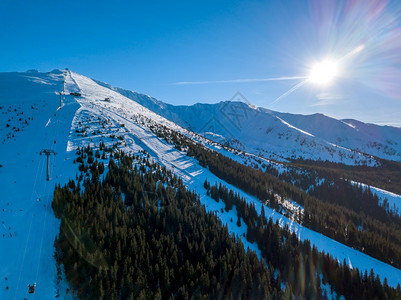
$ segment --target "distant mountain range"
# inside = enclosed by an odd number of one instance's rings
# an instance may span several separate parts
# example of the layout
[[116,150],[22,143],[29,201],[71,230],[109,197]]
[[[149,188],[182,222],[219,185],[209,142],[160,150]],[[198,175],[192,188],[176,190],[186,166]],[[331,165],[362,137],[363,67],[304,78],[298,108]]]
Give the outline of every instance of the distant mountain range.
[[364,123],[353,119],[338,120],[321,114],[305,115],[282,113],[259,107],[255,107],[247,103],[226,101],[215,104],[197,104],[189,106],[176,106],[162,102],[152,97],[120,88],[116,88],[104,83],[97,81],[97,83],[109,88],[142,105],[152,111],[183,127],[200,134],[214,141],[267,158],[282,160],[295,159],[299,158],[337,162],[353,165],[358,164],[376,165],[374,157],[398,161],[401,162],[401,128]]

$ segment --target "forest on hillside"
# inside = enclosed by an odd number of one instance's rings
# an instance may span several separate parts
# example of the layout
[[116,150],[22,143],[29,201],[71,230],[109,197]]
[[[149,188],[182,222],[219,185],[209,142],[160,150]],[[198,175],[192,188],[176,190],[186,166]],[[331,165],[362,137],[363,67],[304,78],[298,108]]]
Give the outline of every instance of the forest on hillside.
[[[55,242],[57,262],[63,265],[67,279],[78,297],[82,299],[240,299],[294,298],[299,299],[326,299],[327,291],[322,289],[322,285],[329,284],[332,290],[351,299],[375,298],[380,299],[401,297],[400,287],[393,289],[371,272],[362,274],[356,269],[351,270],[345,263],[339,263],[327,254],[318,252],[308,241],[300,242],[293,233],[258,214],[253,206],[224,186],[211,185],[207,180],[203,186],[215,201],[224,201],[226,211],[236,207],[238,214],[237,222],[247,224],[247,240],[257,244],[262,254],[261,260],[252,251],[245,251],[240,238],[231,235],[214,214],[206,212],[204,207],[200,204],[198,195],[186,189],[182,181],[165,168],[149,160],[145,153],[131,155],[102,148],[95,151],[89,147],[78,149],[76,162],[79,166],[80,174],[64,186],[57,186],[54,193],[53,207],[56,217],[61,219],[60,232]],[[103,158],[110,156],[108,163]]]
[[327,296],[325,292],[321,290],[321,283],[328,283],[335,291],[337,295],[342,295],[347,299],[393,299],[401,296],[401,291],[399,287],[395,290],[389,287],[385,278],[383,286],[379,277],[374,275],[374,271],[361,273],[357,268],[350,268],[346,261],[340,263],[329,255],[319,251],[307,241],[301,242],[294,232],[290,232],[288,227],[281,228],[277,222],[273,223],[271,219],[266,220],[263,205],[260,215],[256,211],[254,205],[247,203],[245,199],[221,184],[211,185],[206,179],[204,186],[211,197],[217,201],[222,200],[225,204],[225,209],[229,211],[235,207],[238,215],[237,225],[244,221],[247,227],[246,237],[248,241],[257,243],[264,259],[269,262],[269,268],[274,268],[277,272],[277,280],[286,282],[290,289],[290,293],[297,298],[314,299]]
[[[339,177],[338,170],[327,169],[304,172],[294,169],[279,174],[277,170],[268,166],[265,171],[242,164],[222,154],[207,148],[183,135],[162,126],[151,127],[158,136],[173,144],[180,150],[197,159],[200,165],[207,168],[218,177],[252,195],[273,208],[280,210],[275,195],[295,201],[304,207],[304,214],[301,224],[318,232],[396,267],[401,269],[401,217],[397,214],[380,205],[377,199],[369,189],[363,189],[359,186],[351,183],[352,178]],[[316,183],[317,179],[323,179],[319,187]]]
[[78,150],[81,173],[77,181],[71,180],[65,187],[57,186],[54,193],[53,208],[57,217],[61,219],[60,232],[55,242],[57,262],[64,265],[66,277],[80,299],[221,299],[225,298],[244,299],[257,299],[278,298],[282,296],[281,287],[274,279],[273,269],[267,269],[264,264],[253,252],[245,251],[241,241],[230,234],[214,214],[206,213],[196,194],[187,190],[181,181],[164,168],[151,162],[145,157],[134,157],[119,153],[115,153],[108,163],[108,172],[104,176],[99,169],[99,163],[90,148]]

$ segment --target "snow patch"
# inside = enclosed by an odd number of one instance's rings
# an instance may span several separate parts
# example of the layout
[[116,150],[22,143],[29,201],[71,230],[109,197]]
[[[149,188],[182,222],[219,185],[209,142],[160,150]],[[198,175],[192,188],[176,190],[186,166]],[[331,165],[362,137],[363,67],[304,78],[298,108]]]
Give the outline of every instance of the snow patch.
[[289,127],[298,131],[302,133],[311,137],[313,137],[315,136],[311,134],[294,126],[290,124],[279,117],[277,116],[275,117],[281,121],[281,122]]

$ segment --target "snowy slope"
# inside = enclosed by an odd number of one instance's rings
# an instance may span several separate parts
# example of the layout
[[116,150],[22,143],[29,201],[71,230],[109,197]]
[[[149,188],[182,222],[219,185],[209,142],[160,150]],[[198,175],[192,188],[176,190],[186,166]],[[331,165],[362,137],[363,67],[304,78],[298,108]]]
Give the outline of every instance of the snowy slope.
[[277,112],[262,108],[258,108],[241,102],[222,102],[215,104],[197,104],[190,106],[175,106],[164,103],[149,96],[118,88],[114,88],[104,83],[98,83],[114,90],[174,122],[218,142],[227,142],[232,146],[265,157],[279,160],[302,157],[308,159],[315,159],[326,160],[354,165],[363,163],[374,164],[371,155],[401,162],[401,128],[363,123],[355,120],[337,120],[321,114],[307,115],[300,115]]
[[[124,124],[116,134],[122,135],[125,141],[127,137],[130,142],[125,147],[128,152],[132,146],[132,151],[140,147],[146,150],[155,160],[164,165],[182,177],[187,187],[195,191],[201,195],[201,200],[208,210],[214,211],[228,227],[230,231],[239,235],[247,248],[256,249],[254,244],[250,244],[241,235],[247,231],[243,223],[239,229],[236,225],[235,209],[227,213],[222,209],[224,205],[221,200],[219,204],[207,196],[203,184],[206,177],[211,184],[220,182],[238,193],[250,202],[255,204],[256,209],[260,212],[262,205],[260,201],[218,178],[208,170],[201,167],[196,160],[186,155],[156,136],[150,131],[146,127],[159,123],[184,133],[183,129],[148,110],[136,102],[130,101],[125,97],[83,76],[73,73],[72,75],[83,93],[84,99],[78,100],[82,106],[82,111],[102,112],[103,116],[116,120],[118,125]],[[328,252],[341,261],[346,260],[350,266],[357,267],[361,270],[373,268],[376,273],[382,278],[387,277],[389,284],[395,287],[401,280],[401,270],[395,268],[380,261],[306,228],[265,206],[266,217],[271,217],[282,225],[288,224],[291,230],[295,231],[301,240],[309,239],[319,250]],[[90,128],[95,131],[97,118],[93,118]],[[112,102],[98,101],[106,97],[112,98]],[[144,118],[149,121],[141,123]],[[86,101],[89,97],[93,101]],[[110,124],[112,129],[116,125]],[[103,130],[109,131],[106,126]],[[92,139],[89,135],[86,139]],[[76,118],[80,118],[78,114]]]
[[[73,162],[76,146],[94,145],[102,140],[109,145],[117,144],[121,150],[136,152],[144,149],[156,161],[165,166],[182,178],[187,186],[201,195],[201,200],[210,211],[215,211],[231,232],[239,235],[245,246],[260,254],[255,244],[251,244],[244,239],[243,235],[246,231],[245,225],[237,226],[235,208],[228,213],[223,210],[222,202],[217,203],[207,195],[202,183],[207,178],[210,183],[221,182],[239,193],[249,201],[254,203],[259,212],[262,204],[256,199],[224,182],[202,167],[193,159],[158,137],[152,132],[151,127],[160,124],[194,138],[197,137],[185,129],[115,91],[84,76],[75,73],[56,70],[50,73],[0,73],[0,104],[1,102],[0,145],[0,179],[3,196],[0,201],[0,299],[46,299],[53,298],[59,289],[62,298],[68,297],[65,282],[58,283],[55,262],[53,256],[53,242],[59,227],[51,209],[52,192],[56,183],[64,184],[69,178],[75,178],[77,167]],[[372,268],[382,278],[387,277],[389,284],[395,287],[401,280],[401,271],[301,226],[265,206],[266,217],[271,216],[282,224],[289,224],[292,230],[296,231],[300,239],[310,239],[319,249],[330,253],[341,261],[345,259],[353,266],[363,270]],[[51,181],[45,181],[46,165],[46,157],[40,154],[41,149],[50,149],[56,151],[56,155],[50,157]],[[294,130],[285,119],[274,121],[303,136],[313,138],[298,128]],[[59,96],[56,92],[63,91],[63,82],[65,82],[65,92],[63,96],[63,107],[59,109]],[[37,286],[35,294],[29,296],[27,286],[36,282]],[[81,93],[82,97],[70,95],[71,91]],[[210,144],[215,150],[218,146]]]
[[297,127],[307,131],[314,135],[332,143],[351,149],[355,149],[359,151],[387,159],[401,161],[401,128],[386,126],[380,126],[372,124],[367,124],[354,120],[337,120],[320,114],[316,114],[307,116],[300,115],[282,114],[277,113],[290,123]]
[[401,195],[396,194],[392,192],[362,183],[351,181],[352,184],[359,185],[363,188],[365,189],[369,188],[373,194],[377,196],[379,200],[379,205],[383,206],[388,210],[393,212],[394,213],[401,215]]
[[[59,225],[52,212],[51,205],[55,181],[63,182],[75,174],[75,170],[66,164],[66,148],[70,125],[78,105],[72,101],[66,102],[64,108],[59,111],[59,96],[55,93],[62,90],[63,75],[59,70],[48,74],[44,73],[0,73],[1,125],[1,138],[2,142],[0,146],[1,159],[0,178],[2,194],[0,202],[0,220],[1,224],[0,241],[0,299],[24,299],[24,297],[42,299],[54,298],[57,289],[56,276],[56,266],[53,257],[53,243]],[[56,151],[57,155],[50,158],[53,181],[46,181],[46,157],[40,154],[41,149],[48,149]],[[29,297],[27,285],[37,282],[37,292]],[[10,123],[10,127],[5,126]]]

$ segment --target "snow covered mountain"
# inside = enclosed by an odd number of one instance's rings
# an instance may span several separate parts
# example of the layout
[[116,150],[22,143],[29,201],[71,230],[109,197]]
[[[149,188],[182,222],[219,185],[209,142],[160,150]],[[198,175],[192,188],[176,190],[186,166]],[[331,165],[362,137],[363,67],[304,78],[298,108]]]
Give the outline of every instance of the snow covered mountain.
[[263,108],[255,107],[243,102],[233,102],[227,101],[214,104],[197,104],[190,106],[176,106],[164,103],[149,96],[118,88],[114,88],[106,84],[98,82],[137,102],[164,117],[184,127],[200,134],[212,140],[267,158],[282,160],[301,158],[316,160],[325,160],[353,165],[358,164],[375,165],[374,160],[371,156],[397,161],[401,161],[401,128],[368,124],[354,120],[338,120],[321,114],[301,115],[277,112]]
[[[281,160],[296,154],[302,145],[302,157],[331,159],[349,163],[369,161],[370,156],[346,149],[371,142],[384,143],[397,152],[389,157],[400,161],[400,129],[368,125],[354,121],[338,121],[321,115],[307,116],[286,115],[239,103],[224,102],[214,105],[199,104],[189,107],[167,105],[147,96],[110,87],[68,70],[55,70],[48,73],[31,72],[21,73],[0,73],[0,179],[2,191],[0,202],[0,299],[22,299],[28,296],[28,284],[38,283],[34,297],[46,300],[60,294],[61,298],[68,298],[66,282],[59,278],[53,256],[54,252],[53,242],[58,230],[59,224],[52,211],[51,204],[55,184],[64,184],[71,178],[75,178],[78,166],[74,162],[77,146],[97,145],[101,140],[108,146],[113,146],[128,152],[146,151],[153,160],[166,167],[180,177],[188,188],[200,194],[201,201],[208,211],[214,211],[231,232],[239,236],[246,247],[260,254],[257,244],[248,242],[244,237],[247,229],[244,223],[239,228],[235,222],[235,209],[225,212],[223,203],[212,200],[203,187],[206,177],[210,183],[220,183],[237,192],[249,202],[254,204],[259,213],[263,205],[267,217],[271,217],[282,226],[287,225],[302,240],[309,239],[319,250],[328,252],[340,261],[346,260],[349,264],[362,270],[373,268],[380,278],[387,277],[388,284],[395,287],[401,280],[401,270],[355,250],[301,225],[263,204],[256,198],[225,182],[203,167],[196,160],[156,135],[151,128],[163,126],[202,143],[207,147],[219,151],[240,161],[240,157],[197,135],[185,128],[190,128],[212,139],[224,142],[231,136],[230,144],[268,157],[271,153]],[[45,149],[54,151],[55,155],[49,156],[50,181],[46,181],[47,157],[40,152]],[[385,155],[382,147],[366,147],[364,151],[378,149],[376,155]],[[341,147],[330,141],[342,135]],[[311,120],[326,126],[307,126]],[[325,132],[325,128],[337,128],[337,133]],[[261,135],[266,136],[263,145],[257,144]],[[244,111],[239,116],[235,108]],[[360,144],[354,142],[354,138],[359,138]]]

